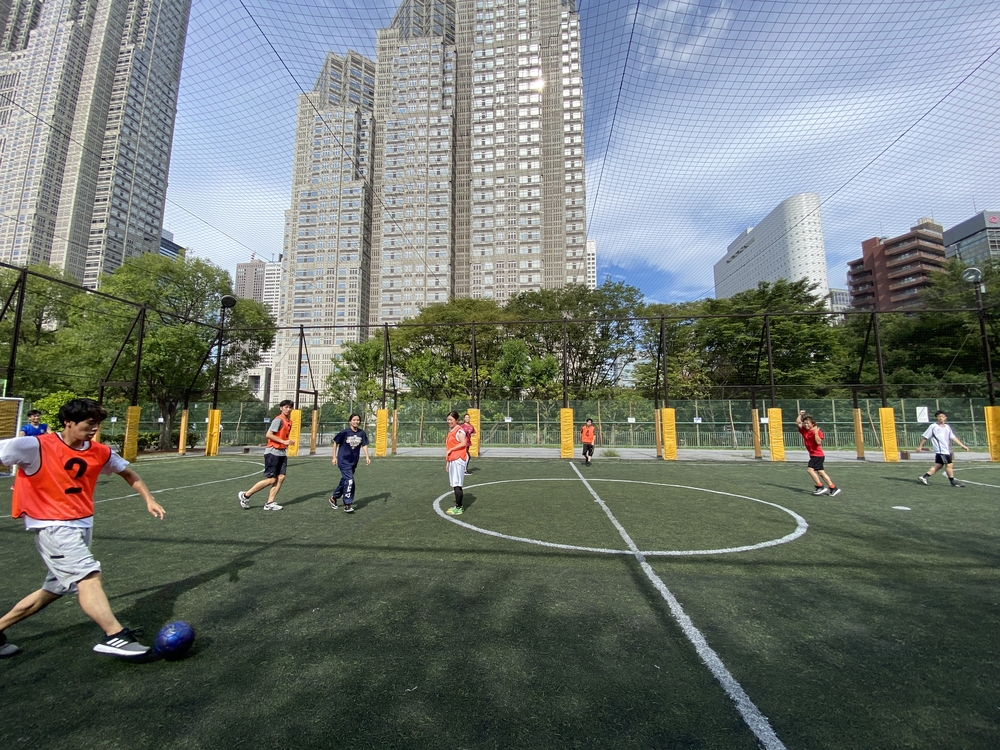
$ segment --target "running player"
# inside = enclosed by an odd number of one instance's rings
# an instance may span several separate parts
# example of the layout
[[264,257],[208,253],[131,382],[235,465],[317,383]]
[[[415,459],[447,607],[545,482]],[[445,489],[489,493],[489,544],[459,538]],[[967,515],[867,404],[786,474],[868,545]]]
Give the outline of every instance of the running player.
[[359,462],[361,449],[365,452],[366,465],[370,465],[371,461],[368,449],[369,442],[366,431],[359,429],[361,418],[359,414],[351,414],[349,418],[349,427],[343,430],[332,439],[334,445],[332,462],[337,466],[341,473],[341,480],[330,498],[330,504],[332,508],[337,509],[339,499],[343,499],[345,512],[350,513],[354,512],[353,504],[356,488],[354,473]]
[[147,511],[156,518],[163,519],[165,511],[155,500],[141,478],[130,468],[128,462],[94,439],[107,412],[98,402],[88,399],[73,399],[60,408],[57,419],[64,425],[62,433],[48,433],[35,437],[21,437],[0,441],[0,463],[21,467],[15,480],[11,516],[24,518],[26,529],[34,534],[36,546],[49,572],[41,588],[24,598],[0,619],[0,658],[16,655],[20,649],[7,641],[4,631],[10,626],[31,616],[65,595],[75,593],[82,609],[106,634],[92,649],[98,653],[133,659],[144,656],[151,649],[137,641],[133,633],[118,621],[112,610],[102,585],[101,563],[95,560],[90,550],[94,516],[94,488],[100,475],[119,474],[145,501]]
[[238,491],[238,499],[241,507],[247,510],[250,506],[250,496],[265,488],[270,487],[267,502],[263,505],[263,510],[274,511],[282,510],[283,506],[276,504],[275,499],[286,477],[287,459],[287,448],[296,442],[289,438],[292,425],[289,415],[294,405],[293,401],[285,399],[279,403],[279,413],[272,421],[266,434],[267,444],[264,453],[264,478],[247,491]]
[[924,486],[929,484],[929,478],[943,466],[952,487],[965,487],[954,478],[953,455],[951,451],[951,443],[955,442],[966,451],[970,449],[961,442],[947,423],[947,414],[942,411],[935,412],[936,423],[930,425],[924,433],[916,450],[920,452],[927,440],[931,439],[935,454],[935,464],[918,479]]
[[450,483],[455,493],[455,505],[445,512],[451,515],[460,515],[464,512],[463,507],[463,485],[468,456],[467,447],[468,442],[466,433],[459,421],[459,415],[457,411],[452,411],[447,418],[449,432],[446,438],[446,466]]
[[590,466],[594,452],[595,432],[594,424],[592,419],[588,418],[581,430],[581,442],[583,446],[582,453],[585,466]]
[[[797,417],[795,424],[803,437],[809,458],[807,472],[813,480],[815,487],[813,494],[818,496],[828,494],[832,496],[838,495],[841,491],[824,470],[825,454],[821,446],[824,435],[813,418],[802,409]],[[828,486],[824,486],[824,479]]]

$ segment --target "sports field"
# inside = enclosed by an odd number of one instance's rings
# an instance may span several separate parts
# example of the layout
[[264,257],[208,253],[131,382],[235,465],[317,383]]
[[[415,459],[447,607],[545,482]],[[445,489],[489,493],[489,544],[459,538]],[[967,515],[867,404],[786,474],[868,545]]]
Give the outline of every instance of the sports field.
[[[926,488],[916,481],[927,460],[896,464],[830,463],[827,468],[844,493],[815,498],[803,464],[629,462],[599,457],[592,467],[559,460],[479,459],[466,481],[466,513],[454,520],[442,512],[452,504],[443,459],[391,457],[359,467],[357,513],[331,510],[326,500],[338,477],[328,458],[292,459],[278,512],[262,512],[263,492],[245,512],[235,499],[259,475],[261,459],[255,457],[147,459],[136,466],[169,514],[158,523],[117,477],[101,481],[93,550],[105,568],[105,585],[122,622],[144,628],[146,643],[167,620],[187,619],[199,633],[193,652],[183,661],[132,664],[90,653],[100,633],[73,601],[62,601],[6,633],[24,652],[0,663],[0,748],[759,748],[1000,748],[1000,465],[956,463],[964,489],[951,488],[941,473]],[[0,519],[1,606],[5,608],[41,583],[44,568],[22,523]],[[0,480],[0,512],[9,517],[10,480]]]

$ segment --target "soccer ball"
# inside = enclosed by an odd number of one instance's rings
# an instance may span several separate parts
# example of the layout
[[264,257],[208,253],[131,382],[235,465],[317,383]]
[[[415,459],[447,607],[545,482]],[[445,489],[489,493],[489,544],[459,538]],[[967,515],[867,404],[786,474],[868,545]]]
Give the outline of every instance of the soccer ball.
[[154,642],[154,651],[162,657],[168,660],[179,659],[189,650],[194,641],[195,635],[193,628],[189,623],[182,621],[175,621],[164,626],[157,635]]

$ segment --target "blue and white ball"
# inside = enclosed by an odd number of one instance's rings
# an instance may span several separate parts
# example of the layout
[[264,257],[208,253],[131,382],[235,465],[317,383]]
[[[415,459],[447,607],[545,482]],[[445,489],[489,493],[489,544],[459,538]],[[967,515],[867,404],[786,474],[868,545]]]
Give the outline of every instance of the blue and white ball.
[[189,623],[182,621],[174,621],[164,626],[158,633],[154,642],[154,651],[162,657],[168,660],[179,659],[188,651],[194,642],[195,634],[194,630]]

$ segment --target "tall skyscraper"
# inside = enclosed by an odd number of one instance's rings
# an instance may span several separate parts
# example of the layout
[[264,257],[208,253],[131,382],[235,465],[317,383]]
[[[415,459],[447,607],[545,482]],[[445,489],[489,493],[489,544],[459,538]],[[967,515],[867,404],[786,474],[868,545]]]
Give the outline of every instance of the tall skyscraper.
[[178,89],[191,0],[16,0],[0,4],[0,215],[0,260],[23,265],[47,261],[66,270],[91,287],[98,286],[101,274],[115,270],[128,257],[159,250]]
[[[351,51],[344,57],[330,53],[313,92],[300,96],[292,206],[286,217],[285,285],[278,318],[283,326],[302,325],[316,386],[321,386],[343,344],[368,337],[370,325],[390,324],[418,314],[422,307],[458,296],[506,300],[520,292],[586,282],[583,119],[579,21],[575,0],[403,0],[388,28],[378,31],[375,63]],[[275,369],[275,398],[294,397],[297,377],[302,389],[313,390],[298,359],[299,330],[279,332]]]
[[[367,335],[371,253],[372,174],[375,85],[375,63],[352,50],[344,56],[329,53],[312,91],[299,96],[291,208],[286,215],[285,253],[281,262],[282,286],[277,315],[281,326],[302,326],[307,336],[304,342],[317,388],[322,389],[334,357],[345,343],[363,340]],[[313,391],[313,383],[298,365],[299,329],[278,331],[274,352],[273,392],[283,398],[294,398],[298,376],[300,388]],[[331,326],[324,329],[308,328],[317,325]]]
[[370,318],[373,323],[392,322],[417,314],[422,306],[460,295],[504,301],[522,291],[559,287],[582,274],[585,251],[585,203],[582,91],[579,20],[574,0],[410,0],[401,5],[389,28],[379,32],[377,50],[379,88],[376,104],[374,194],[381,199],[373,214],[373,283]]

